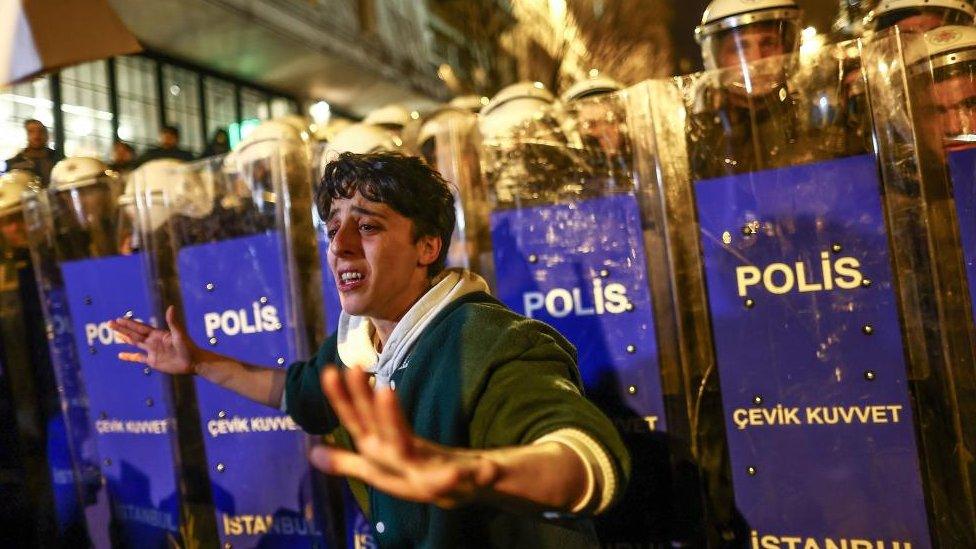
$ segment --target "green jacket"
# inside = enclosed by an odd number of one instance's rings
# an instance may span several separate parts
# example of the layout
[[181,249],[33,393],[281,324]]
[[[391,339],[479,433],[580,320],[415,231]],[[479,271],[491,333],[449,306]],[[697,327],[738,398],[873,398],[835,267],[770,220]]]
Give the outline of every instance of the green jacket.
[[[615,464],[619,494],[623,494],[630,469],[629,456],[617,431],[605,415],[581,395],[581,381],[576,365],[576,350],[556,330],[542,323],[519,316],[485,293],[476,292],[448,304],[427,327],[407,359],[408,366],[397,371],[392,378],[401,406],[417,435],[450,447],[493,448],[527,444],[555,430],[570,427],[584,431],[602,444]],[[549,518],[515,514],[495,508],[473,506],[452,510],[400,500],[351,481],[354,494],[373,524],[377,544],[386,547],[557,547],[561,549],[599,546],[590,520],[576,517]],[[285,389],[288,414],[310,434],[334,433],[339,444],[350,448],[350,439],[326,401],[320,386],[320,373],[327,364],[341,364],[337,355],[337,338],[333,334],[311,360],[290,365]]]

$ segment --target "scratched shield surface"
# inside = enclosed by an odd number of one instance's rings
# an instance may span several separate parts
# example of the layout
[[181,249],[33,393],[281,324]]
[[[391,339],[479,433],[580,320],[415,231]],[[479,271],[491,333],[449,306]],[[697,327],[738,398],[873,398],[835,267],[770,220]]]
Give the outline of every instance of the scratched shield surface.
[[952,182],[957,216],[960,228],[959,232],[962,246],[974,315],[976,312],[976,257],[976,147],[964,150],[956,151],[949,155],[948,162]]
[[[262,406],[201,379],[196,388],[221,541],[236,547],[322,547],[322,525],[313,508],[312,482],[305,435],[284,412]],[[301,357],[297,356],[295,323],[290,320],[294,306],[289,301],[280,233],[268,233],[185,247],[178,253],[179,278],[188,332],[198,345],[252,364],[280,368]]]
[[117,358],[117,352],[133,350],[115,339],[106,324],[110,320],[127,314],[155,325],[143,257],[137,254],[67,262],[61,265],[75,345],[78,350],[81,379],[87,394],[91,418],[95,425],[97,450],[110,499],[119,542],[124,546],[167,547],[167,538],[179,539],[179,503],[173,445],[175,434],[166,395],[164,376],[136,364],[124,362]]
[[749,528],[760,533],[828,538],[850,538],[909,542],[913,548],[930,546],[896,299],[877,168],[873,156],[855,157],[695,182],[695,194],[736,503]]

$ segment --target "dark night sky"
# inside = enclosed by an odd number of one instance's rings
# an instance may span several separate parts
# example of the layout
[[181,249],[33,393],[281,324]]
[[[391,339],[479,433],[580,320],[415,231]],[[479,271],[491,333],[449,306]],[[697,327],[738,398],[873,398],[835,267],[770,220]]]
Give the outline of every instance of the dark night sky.
[[[702,13],[709,2],[708,0],[672,0],[674,15],[672,33],[679,72],[689,72],[701,69],[700,53],[693,36],[694,27],[700,22]],[[821,32],[828,30],[837,10],[838,0],[797,0],[804,12],[804,26],[814,25]],[[683,59],[692,65],[689,67],[681,66]]]

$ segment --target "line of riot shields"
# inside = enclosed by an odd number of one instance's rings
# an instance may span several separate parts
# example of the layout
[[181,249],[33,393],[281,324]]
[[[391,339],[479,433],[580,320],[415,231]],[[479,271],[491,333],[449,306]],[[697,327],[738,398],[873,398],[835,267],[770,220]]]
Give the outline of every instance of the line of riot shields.
[[[607,412],[631,449],[634,473],[620,502],[596,521],[606,547],[907,548],[976,546],[976,488],[972,458],[976,441],[976,269],[976,128],[958,128],[945,140],[937,114],[946,110],[930,93],[945,77],[922,55],[924,37],[893,32],[868,41],[843,43],[729,69],[645,82],[619,91],[548,104],[502,128],[463,108],[446,108],[429,116],[416,149],[455,188],[458,217],[448,263],[482,274],[498,298],[518,313],[552,324],[575,345],[587,395]],[[287,122],[262,125],[230,154],[189,164],[163,160],[147,163],[123,181],[93,163],[70,158],[43,192],[24,182],[20,206],[4,212],[0,423],[5,440],[0,485],[13,511],[3,517],[28,537],[46,533],[68,545],[85,539],[94,546],[370,547],[370,526],[343,483],[317,475],[304,458],[312,440],[281,412],[261,407],[204,381],[170,377],[116,358],[127,347],[106,324],[124,315],[162,326],[169,305],[199,346],[277,369],[309,355],[336,324],[340,307],[328,259],[328,241],[311,197],[324,165],[338,152],[412,151],[396,135],[354,126],[328,144],[314,144]]]

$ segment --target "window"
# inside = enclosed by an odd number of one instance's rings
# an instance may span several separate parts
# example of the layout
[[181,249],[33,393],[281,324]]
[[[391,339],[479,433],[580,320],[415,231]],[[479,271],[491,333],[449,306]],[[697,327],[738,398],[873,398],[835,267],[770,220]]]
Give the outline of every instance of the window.
[[[237,123],[235,97],[235,88],[233,84],[213,77],[204,77],[204,83],[207,141],[211,140],[215,131],[222,128],[230,132],[233,124],[236,129],[235,121]],[[239,136],[229,136],[236,142]]]
[[66,156],[86,156],[104,159],[109,157],[113,139],[112,130],[112,118],[106,61],[97,61],[67,68],[61,71],[61,107],[64,123],[64,152]]
[[133,144],[139,153],[148,148],[158,144],[159,116],[159,104],[156,85],[155,61],[147,58],[132,56],[116,57],[116,71],[118,95],[119,117],[118,138]]
[[186,69],[165,65],[163,69],[163,92],[165,100],[165,111],[167,124],[178,126],[181,136],[180,147],[198,153],[202,152],[204,147],[204,138],[201,134],[202,130],[201,109],[197,73]]
[[54,148],[53,119],[53,110],[50,95],[50,81],[48,77],[41,77],[32,81],[5,88],[0,88],[0,163],[18,153],[26,144],[26,135],[22,125],[24,121],[31,118],[39,120],[49,128],[49,146]]
[[241,93],[242,116],[241,125],[241,138],[244,139],[252,128],[256,126],[258,120],[267,120],[270,116],[269,103],[268,98],[264,93],[248,88],[242,88]]

